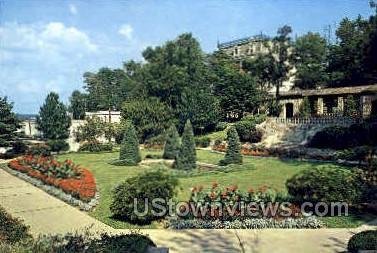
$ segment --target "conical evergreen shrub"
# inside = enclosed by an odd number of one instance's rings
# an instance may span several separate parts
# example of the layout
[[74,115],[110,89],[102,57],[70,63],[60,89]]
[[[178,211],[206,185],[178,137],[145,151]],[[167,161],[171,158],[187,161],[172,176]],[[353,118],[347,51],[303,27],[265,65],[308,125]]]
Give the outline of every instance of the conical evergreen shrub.
[[167,133],[165,145],[164,148],[163,158],[166,159],[175,159],[177,156],[179,152],[180,147],[179,136],[178,132],[174,124],[168,129]]
[[237,132],[234,126],[230,126],[227,132],[227,140],[228,144],[226,152],[224,159],[220,161],[220,165],[224,166],[230,164],[242,164],[241,145]]
[[176,158],[174,166],[176,169],[185,170],[191,170],[196,168],[196,153],[194,137],[193,130],[191,123],[188,119],[185,125],[183,134],[182,135],[182,143],[177,157]]
[[124,135],[120,150],[120,154],[118,163],[116,164],[123,165],[136,165],[141,161],[141,157],[139,147],[139,143],[136,131],[132,123],[128,121],[127,121],[124,126]]

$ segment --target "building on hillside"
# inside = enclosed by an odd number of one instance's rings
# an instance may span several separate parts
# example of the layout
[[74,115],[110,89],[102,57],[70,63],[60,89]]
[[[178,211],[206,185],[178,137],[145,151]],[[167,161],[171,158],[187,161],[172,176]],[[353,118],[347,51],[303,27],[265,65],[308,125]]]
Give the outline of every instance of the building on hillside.
[[309,101],[312,115],[321,116],[333,116],[342,115],[344,111],[344,105],[348,96],[352,94],[359,112],[364,118],[372,116],[377,116],[377,84],[372,85],[356,86],[349,87],[326,88],[306,90],[294,89],[289,91],[281,92],[279,102],[282,106],[282,110],[280,116],[282,118],[291,118],[299,116],[299,112],[301,104],[304,98],[307,97]]
[[[240,62],[240,67],[242,67],[242,62],[246,59],[251,59],[256,56],[260,54],[267,54],[269,51],[268,47],[273,45],[270,38],[265,35],[262,34],[258,35],[244,38],[222,43],[218,43],[217,47],[219,51],[222,51],[236,60]],[[289,74],[289,79],[283,82],[281,88],[280,86],[280,91],[287,91],[291,90],[294,84],[294,78],[295,80],[294,74],[297,70],[293,67]],[[276,89],[277,88],[273,87],[269,90],[270,94],[275,93]]]

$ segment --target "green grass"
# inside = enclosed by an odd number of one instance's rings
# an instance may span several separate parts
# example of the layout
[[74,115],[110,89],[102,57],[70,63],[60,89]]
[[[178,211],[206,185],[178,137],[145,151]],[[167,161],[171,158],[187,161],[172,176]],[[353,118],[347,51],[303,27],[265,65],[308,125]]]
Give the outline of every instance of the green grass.
[[[322,163],[304,162],[292,160],[283,160],[271,158],[244,157],[244,161],[243,165],[233,171],[224,172],[196,174],[192,176],[180,177],[179,180],[178,200],[188,200],[190,193],[190,189],[194,186],[210,187],[213,181],[225,186],[236,185],[242,190],[246,190],[264,185],[272,187],[278,191],[286,191],[285,184],[286,180],[300,171],[324,165]],[[156,166],[114,166],[107,163],[118,157],[118,152],[110,153],[72,153],[58,156],[60,160],[71,159],[76,163],[86,167],[94,173],[100,193],[100,203],[94,210],[90,212],[90,215],[115,228],[130,228],[135,227],[128,223],[111,218],[111,213],[109,209],[111,201],[111,191],[114,186],[128,178],[147,170],[153,170]],[[356,226],[364,222],[361,218],[356,216],[349,219],[343,217],[323,218],[324,222],[331,227],[346,226],[344,227]],[[223,154],[213,152],[206,150],[197,150],[198,161],[206,163],[216,164],[223,158]],[[144,158],[146,154],[161,154],[163,151],[149,150],[142,150],[142,157]],[[155,228],[159,226],[156,222],[147,227]]]

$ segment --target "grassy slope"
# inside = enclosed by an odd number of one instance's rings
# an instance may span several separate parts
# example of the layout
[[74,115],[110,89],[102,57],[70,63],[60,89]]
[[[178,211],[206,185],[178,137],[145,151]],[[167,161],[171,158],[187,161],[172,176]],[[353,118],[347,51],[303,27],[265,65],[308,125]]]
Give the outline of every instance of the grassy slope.
[[[233,184],[238,185],[240,189],[246,190],[251,187],[255,188],[264,185],[270,186],[280,191],[285,191],[285,181],[299,171],[316,166],[323,166],[319,163],[302,162],[269,158],[262,158],[244,157],[244,161],[243,170],[226,173],[207,174],[185,178],[180,178],[180,188],[178,196],[178,200],[187,200],[191,187],[201,185],[208,188],[214,181],[227,186]],[[118,157],[118,153],[115,152],[111,153],[75,153],[58,156],[60,160],[70,158],[76,163],[89,168],[95,175],[100,191],[100,204],[89,214],[110,225],[117,228],[129,228],[133,226],[130,224],[112,219],[109,208],[111,201],[111,189],[126,178],[134,176],[143,171],[152,169],[146,166],[121,167],[109,165],[107,162]],[[224,155],[202,150],[198,150],[198,161],[216,164]],[[342,224],[351,222],[353,224],[360,220],[352,221],[342,221],[333,217],[332,219],[326,220],[330,226],[342,226]],[[161,151],[142,151],[143,158],[148,153],[159,154]],[[156,227],[158,224],[153,224],[149,227]]]

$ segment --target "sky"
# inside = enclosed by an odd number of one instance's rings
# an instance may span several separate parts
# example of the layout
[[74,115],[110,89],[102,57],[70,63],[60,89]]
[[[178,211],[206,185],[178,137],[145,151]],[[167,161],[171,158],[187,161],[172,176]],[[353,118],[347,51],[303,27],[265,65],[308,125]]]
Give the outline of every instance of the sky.
[[83,73],[87,71],[96,72],[100,67],[121,68],[124,62],[132,59],[142,61],[141,52],[148,46],[156,46],[175,38],[181,33],[190,32],[197,38],[205,52],[216,51],[217,41],[224,42],[257,34],[275,35],[278,27],[288,24],[292,27],[294,36],[299,36],[309,31],[324,33],[325,26],[332,25],[332,31],[343,17],[356,18],[359,14],[365,18],[373,13],[368,0],[266,0],[252,1],[184,0],[156,1],[93,0],[0,0],[0,96],[7,96],[10,101],[14,102],[14,109],[17,113],[32,114],[37,113],[47,94],[52,91],[58,92],[63,102],[68,104],[68,98],[74,89],[83,90]]

